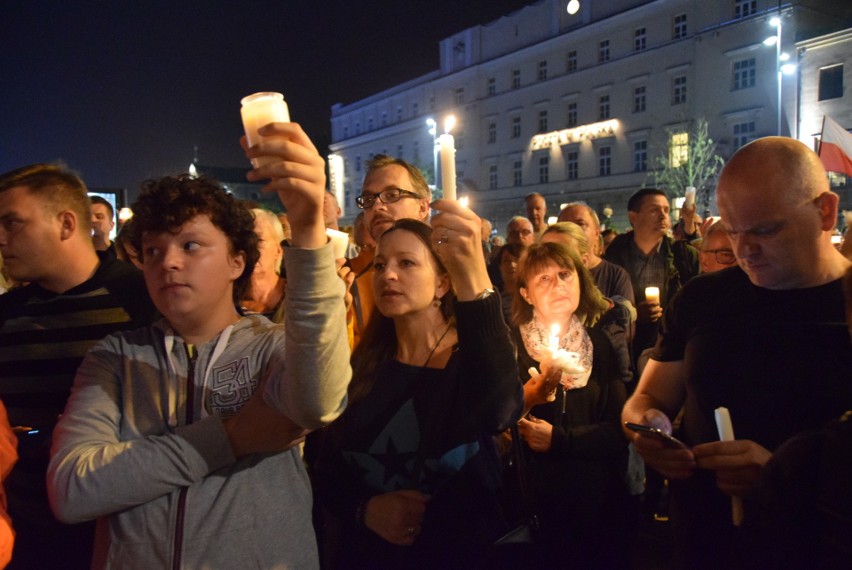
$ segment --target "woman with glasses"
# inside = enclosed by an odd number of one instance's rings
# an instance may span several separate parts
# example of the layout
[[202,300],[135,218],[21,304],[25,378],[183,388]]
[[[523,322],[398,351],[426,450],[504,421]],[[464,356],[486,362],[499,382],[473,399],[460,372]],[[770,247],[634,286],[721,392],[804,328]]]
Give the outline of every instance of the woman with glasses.
[[721,221],[715,221],[708,229],[699,248],[699,261],[702,274],[718,271],[736,265],[736,260],[729,237],[721,225]]
[[397,220],[380,236],[375,251],[373,287],[377,309],[351,359],[354,369],[348,409],[326,432],[318,460],[312,471],[318,503],[340,521],[339,543],[334,547],[325,540],[326,568],[474,568],[489,545],[505,531],[499,511],[500,463],[492,436],[508,428],[521,415],[522,395],[509,332],[503,320],[499,295],[492,291],[480,245],[480,222],[474,213],[452,201],[437,201],[433,227],[414,219]]

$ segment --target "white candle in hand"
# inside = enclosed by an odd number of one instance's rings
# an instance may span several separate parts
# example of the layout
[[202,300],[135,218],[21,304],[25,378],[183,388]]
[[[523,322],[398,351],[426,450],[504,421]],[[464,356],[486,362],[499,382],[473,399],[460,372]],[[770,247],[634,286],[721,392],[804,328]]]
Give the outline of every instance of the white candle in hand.
[[452,200],[456,200],[456,173],[455,154],[454,139],[452,135],[446,133],[439,136],[441,169],[442,171],[442,177],[443,198]]
[[660,304],[660,292],[658,287],[645,287],[645,297],[646,301],[650,304]]
[[[720,441],[733,441],[735,438],[729,411],[726,407],[718,407],[714,412],[717,429]],[[741,526],[744,516],[742,498],[733,495],[731,499],[732,507],[732,522],[734,526]]]
[[[253,147],[264,138],[257,133],[259,129],[271,123],[280,122],[290,122],[289,111],[281,93],[269,92],[260,92],[244,97],[241,101],[241,115],[248,144]],[[259,157],[251,160],[252,164],[256,168],[277,160],[275,157]]]

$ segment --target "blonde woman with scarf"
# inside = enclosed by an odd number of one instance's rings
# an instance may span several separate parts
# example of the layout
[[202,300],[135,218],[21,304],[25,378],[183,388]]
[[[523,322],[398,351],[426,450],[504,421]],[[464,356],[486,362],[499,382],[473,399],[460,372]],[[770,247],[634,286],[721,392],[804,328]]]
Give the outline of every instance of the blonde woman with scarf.
[[[608,336],[592,327],[607,309],[608,304],[576,253],[558,242],[533,245],[521,259],[513,315],[515,324],[513,333],[517,347],[519,369],[525,384],[525,408],[530,412],[518,423],[528,470],[529,488],[542,529],[540,554],[544,560],[557,561],[560,567],[601,568],[629,567],[630,529],[630,499],[624,479],[627,457],[627,444],[619,428],[620,413],[626,398],[624,383],[620,380],[615,352]],[[553,355],[555,349],[572,353],[574,365],[569,372],[561,371]]]

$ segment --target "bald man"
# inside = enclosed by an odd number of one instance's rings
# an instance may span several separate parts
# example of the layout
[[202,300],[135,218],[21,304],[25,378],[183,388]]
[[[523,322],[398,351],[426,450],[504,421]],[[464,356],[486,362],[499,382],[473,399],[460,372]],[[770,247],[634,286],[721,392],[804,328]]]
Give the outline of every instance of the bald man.
[[[826,175],[818,157],[802,143],[787,138],[767,137],[744,146],[729,160],[718,181],[717,204],[739,265],[695,278],[685,285],[665,311],[659,340],[636,390],[623,409],[622,420],[671,429],[670,420],[684,407],[681,438],[689,447],[681,450],[632,432],[626,432],[648,464],[670,479],[678,566],[686,568],[738,567],[737,529],[732,523],[732,496],[744,497],[744,517],[749,519],[749,494],[774,450],[790,437],[807,429],[818,428],[852,407],[852,353],[846,328],[842,276],[851,264],[830,243],[838,209],[838,196],[829,191]],[[725,406],[729,409],[736,440],[720,442],[714,418],[714,408]]]

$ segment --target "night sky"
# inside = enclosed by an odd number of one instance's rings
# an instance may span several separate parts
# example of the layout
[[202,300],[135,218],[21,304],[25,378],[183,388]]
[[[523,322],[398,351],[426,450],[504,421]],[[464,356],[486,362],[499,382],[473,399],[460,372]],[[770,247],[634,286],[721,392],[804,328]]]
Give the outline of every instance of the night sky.
[[239,114],[240,97],[256,91],[283,91],[293,120],[302,123],[324,157],[330,140],[330,106],[337,102],[348,103],[439,68],[438,41],[468,27],[488,23],[534,0],[416,0],[407,2],[316,0],[183,1],[179,0],[3,0],[0,9],[0,173],[29,163],[61,160],[80,173],[90,187],[127,188],[132,197],[143,179],[186,170],[197,144],[201,164],[229,167],[247,165],[238,143],[242,130]]

